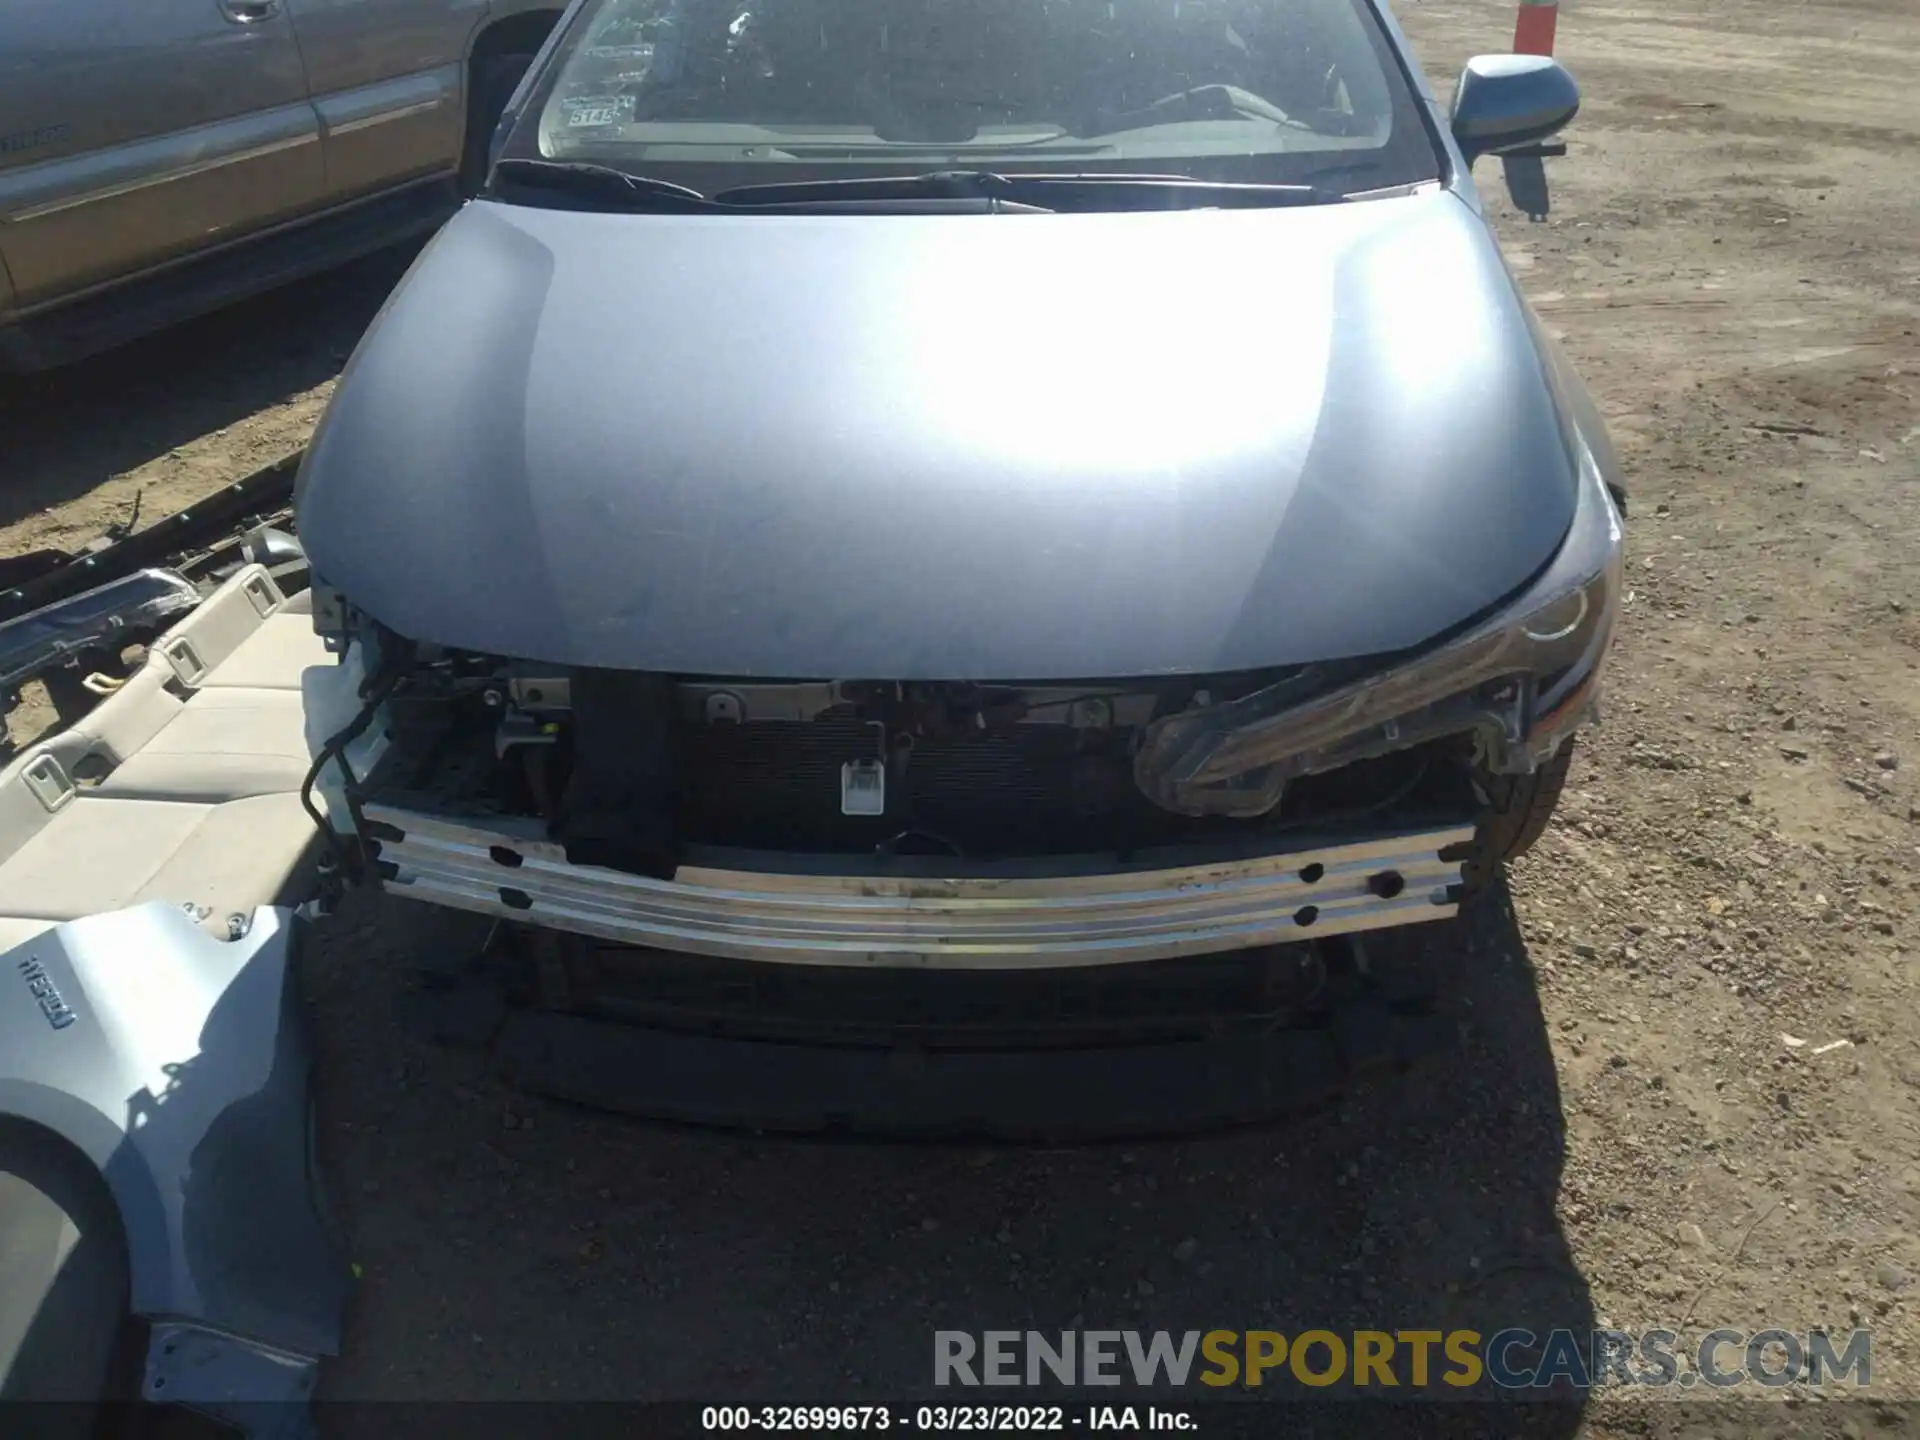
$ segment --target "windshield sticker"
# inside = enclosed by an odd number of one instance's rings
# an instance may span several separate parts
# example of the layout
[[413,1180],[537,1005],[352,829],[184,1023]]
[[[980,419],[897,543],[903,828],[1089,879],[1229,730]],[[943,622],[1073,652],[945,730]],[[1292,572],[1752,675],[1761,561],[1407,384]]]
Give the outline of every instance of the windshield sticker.
[[631,119],[633,108],[633,97],[616,95],[569,99],[565,105],[565,125],[569,128],[597,128],[621,125]]

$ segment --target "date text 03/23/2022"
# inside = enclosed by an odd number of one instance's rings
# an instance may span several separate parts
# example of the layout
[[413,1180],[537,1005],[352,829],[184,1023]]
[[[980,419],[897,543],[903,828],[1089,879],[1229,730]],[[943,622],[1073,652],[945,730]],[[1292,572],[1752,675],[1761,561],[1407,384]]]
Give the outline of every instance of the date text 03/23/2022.
[[1199,1427],[1188,1410],[1122,1404],[1077,1406],[1043,1405],[923,1405],[912,1407],[877,1405],[835,1406],[707,1406],[701,1411],[702,1430],[771,1433],[804,1433],[901,1430],[917,1432],[1013,1433],[1017,1432],[1122,1431],[1195,1432]]

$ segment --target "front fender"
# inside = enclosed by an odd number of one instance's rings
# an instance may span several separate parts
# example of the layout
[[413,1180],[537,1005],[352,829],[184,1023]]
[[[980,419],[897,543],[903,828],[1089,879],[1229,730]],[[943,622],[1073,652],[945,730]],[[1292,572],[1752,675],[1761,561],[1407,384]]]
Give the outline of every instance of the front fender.
[[1544,362],[1549,383],[1578,447],[1590,454],[1601,478],[1624,518],[1627,511],[1628,489],[1625,476],[1604,417],[1592,393],[1567,356],[1561,344],[1528,305],[1528,320]]
[[160,1331],[216,1334],[274,1372],[311,1371],[319,1358],[337,1353],[350,1276],[338,1245],[325,1221],[311,1164],[307,1046],[292,985],[294,915],[281,908],[256,909],[244,937],[224,942],[207,935],[184,911],[156,902],[52,926],[0,956],[0,1110],[66,1138],[99,1169],[119,1210],[127,1240],[133,1312],[159,1322],[148,1374],[152,1398],[197,1403],[192,1377],[156,1365]]

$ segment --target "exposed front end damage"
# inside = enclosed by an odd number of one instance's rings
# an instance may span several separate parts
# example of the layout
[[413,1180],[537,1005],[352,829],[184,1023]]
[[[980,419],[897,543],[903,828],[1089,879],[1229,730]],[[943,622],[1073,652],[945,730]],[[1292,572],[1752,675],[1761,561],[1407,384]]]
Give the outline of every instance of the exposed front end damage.
[[[1572,526],[1557,550],[1519,591],[1415,651],[1226,673],[1060,680],[770,679],[572,666],[432,644],[396,634],[318,579],[314,625],[357,677],[359,718],[319,751],[314,788],[345,878],[498,922],[479,970],[506,1003],[491,1030],[508,1070],[534,1089],[666,1115],[809,1128],[837,1125],[875,1093],[862,1068],[903,1046],[953,1073],[877,1123],[1029,1133],[971,1096],[1015,1053],[1040,1066],[1007,1100],[1040,1088],[1078,1097],[1052,1118],[1073,1133],[1151,1130],[1156,1106],[1102,1103],[1141,1043],[1213,1076],[1215,1042],[1245,1036],[1248,1083],[1277,1106],[1299,1054],[1319,1079],[1410,1052],[1408,1034],[1435,1018],[1427,991],[1385,1004],[1418,940],[1544,826],[1577,728],[1592,717],[1621,597],[1621,514],[1590,460]],[[1132,990],[1160,996],[1155,1016],[1085,1033],[1063,1017],[1107,1012]],[[1235,1092],[1185,1078],[1207,1095],[1190,1120],[1246,1118]],[[1225,969],[1235,999],[1186,1009],[1196,975]],[[797,1073],[794,1041],[811,1041],[825,1068]],[[794,1099],[792,1107],[755,1108],[766,1089]],[[1052,975],[1067,991],[1028,994]]]
[[359,717],[318,749],[314,797],[347,878],[497,922],[484,957],[433,985],[528,1089],[675,1118],[784,1128],[1044,1136],[1133,1134],[1254,1118],[1328,1092],[1367,1067],[1402,1064],[1446,1042],[1420,940],[1499,865],[1488,797],[1541,770],[1563,775],[1571,733],[1591,715],[1620,597],[1620,516],[1600,477],[1589,468],[1573,531],[1523,593],[1419,653],[1241,673],[1062,683],[740,679],[570,667],[435,646],[395,635],[319,582],[314,625],[347,659],[339,683],[358,692]]
[[1620,596],[1620,515],[1590,466],[1572,532],[1523,593],[1421,653],[1236,674],[1050,684],[856,680],[778,682],[572,669],[423,645],[391,635],[320,585],[315,625],[338,646],[362,645],[368,725],[382,738],[379,760],[344,786],[345,769],[321,767],[343,826],[359,834],[364,875],[400,893],[523,923],[637,946],[769,962],[986,968],[1167,959],[1450,916],[1491,778],[1534,772],[1591,716]]
[[1473,839],[1472,825],[1445,826],[1363,842],[1217,852],[1202,860],[1176,850],[1140,852],[1125,864],[1107,856],[1060,856],[1048,863],[872,865],[853,862],[802,871],[748,867],[775,858],[692,854],[670,881],[568,864],[563,851],[524,821],[463,822],[373,803],[365,811],[389,887],[424,900],[623,943],[691,954],[778,963],[1018,968],[1101,964],[1214,953],[1443,918],[1454,913],[1460,849]]
[[398,647],[408,658],[372,682],[381,748],[347,791],[334,765],[331,809],[358,837],[362,875],[397,893],[518,923],[653,949],[771,963],[976,968],[1099,965],[1238,950],[1447,917],[1455,911],[1463,857],[1473,841],[1472,744],[1448,735],[1301,780],[1261,814],[1187,816],[1158,805],[1134,779],[1146,738],[1160,719],[1260,695],[1270,676],[1065,687],[838,682],[759,684],[599,672],[544,673],[489,658]]
[[1619,509],[1603,478],[1588,461],[1572,530],[1552,560],[1522,592],[1436,646],[1351,680],[1294,675],[1228,703],[1193,708],[1156,721],[1143,737],[1134,769],[1142,789],[1160,804],[1184,814],[1266,814],[1298,778],[1332,771],[1448,736],[1470,738],[1476,770],[1495,775],[1531,774],[1597,713],[1598,690],[1621,599],[1622,541]]

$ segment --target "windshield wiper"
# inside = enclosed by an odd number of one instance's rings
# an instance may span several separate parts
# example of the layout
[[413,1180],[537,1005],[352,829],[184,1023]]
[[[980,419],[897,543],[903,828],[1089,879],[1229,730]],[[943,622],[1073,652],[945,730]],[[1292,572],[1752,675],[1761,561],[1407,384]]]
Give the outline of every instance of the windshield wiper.
[[1016,213],[1054,210],[1131,211],[1206,208],[1263,208],[1340,202],[1340,194],[1310,185],[1215,182],[1178,175],[1094,173],[1001,174],[983,170],[952,170],[889,176],[764,183],[732,188],[709,197],[689,187],[593,162],[504,157],[494,166],[494,182],[560,195],[582,207],[628,211],[815,210],[869,206],[897,211],[956,209],[963,206]]
[[1341,195],[1309,185],[1214,182],[1179,175],[1088,173],[1006,175],[984,170],[952,170],[903,175],[757,184],[729,189],[712,196],[715,205],[762,208],[831,201],[855,202],[927,199],[994,199],[1061,210],[1154,210],[1200,208],[1260,208],[1340,202]]
[[622,210],[702,210],[714,208],[714,202],[695,189],[597,163],[524,158],[504,158],[495,163],[494,178],[515,185],[550,191],[587,203]]

